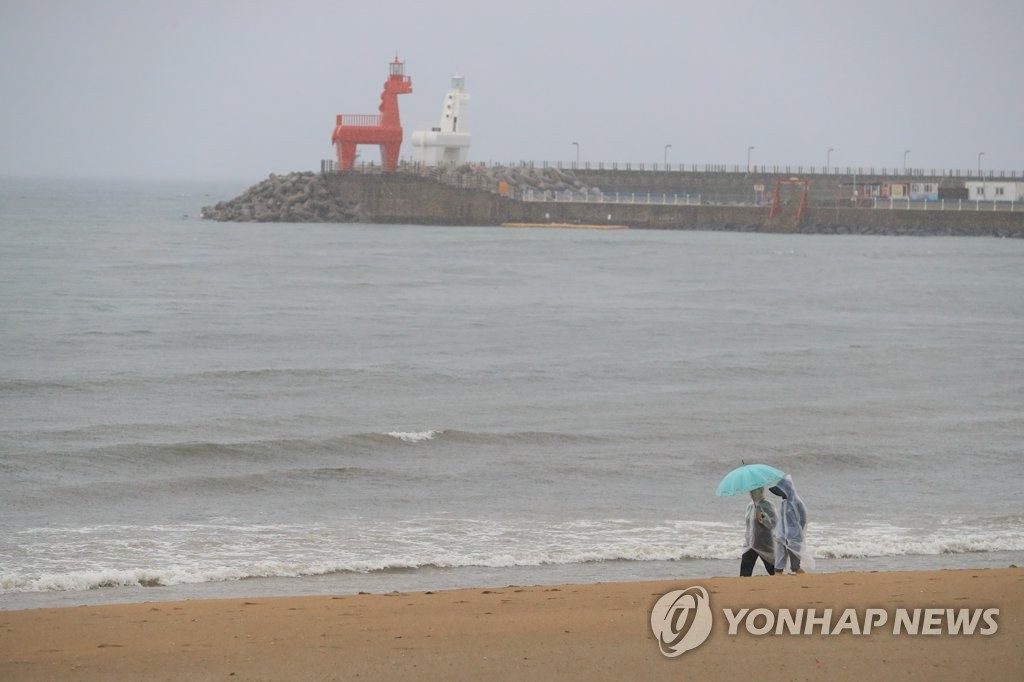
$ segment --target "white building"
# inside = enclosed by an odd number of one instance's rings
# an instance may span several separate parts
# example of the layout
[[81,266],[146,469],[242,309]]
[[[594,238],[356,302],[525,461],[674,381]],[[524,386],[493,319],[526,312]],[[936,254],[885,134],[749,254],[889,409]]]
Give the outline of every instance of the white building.
[[1024,180],[989,179],[987,180],[977,180],[965,181],[964,185],[968,191],[969,200],[993,201],[1020,202],[1024,201]]
[[414,161],[430,166],[447,165],[459,165],[467,162],[471,136],[468,130],[466,111],[470,97],[464,90],[464,78],[457,75],[451,78],[451,88],[445,97],[439,124],[428,131],[419,130],[414,132],[411,137]]

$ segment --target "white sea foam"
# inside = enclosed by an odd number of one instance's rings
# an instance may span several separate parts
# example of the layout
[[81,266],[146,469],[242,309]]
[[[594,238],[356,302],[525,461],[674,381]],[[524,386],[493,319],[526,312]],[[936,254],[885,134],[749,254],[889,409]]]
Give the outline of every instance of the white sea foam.
[[826,558],[850,558],[919,555],[955,554],[979,552],[1024,551],[1024,533],[1019,529],[962,526],[952,527],[947,525],[926,529],[909,528],[878,524],[858,525],[844,528],[830,524],[823,524],[819,527],[811,527],[809,536],[816,555]]
[[[0,593],[90,590],[105,587],[150,587],[259,578],[313,576],[337,573],[368,573],[377,571],[475,567],[497,568],[579,564],[614,561],[734,560],[742,550],[742,528],[732,523],[680,520],[651,524],[622,519],[606,520],[583,519],[559,523],[500,523],[477,519],[430,518],[394,523],[363,523],[358,526],[206,524],[183,526],[110,526],[32,529],[19,534],[20,545],[34,560],[0,575]],[[815,524],[808,528],[808,541],[817,557],[829,559],[1015,551],[1024,551],[1024,532],[1016,529],[962,526],[915,529],[882,524],[862,524],[843,527],[830,524]]]
[[413,432],[402,432],[394,431],[386,433],[385,435],[410,443],[416,443],[434,439],[439,432],[435,430],[427,430],[429,431]]

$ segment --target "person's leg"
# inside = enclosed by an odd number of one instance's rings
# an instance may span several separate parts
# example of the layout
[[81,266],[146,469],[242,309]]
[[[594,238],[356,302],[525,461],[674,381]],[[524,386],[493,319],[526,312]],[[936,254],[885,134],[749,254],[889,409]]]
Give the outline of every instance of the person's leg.
[[785,544],[777,540],[775,544],[775,568],[776,574],[781,574],[785,568],[786,562],[787,552]]
[[756,551],[752,549],[748,549],[741,557],[740,577],[748,577],[752,575],[752,572],[756,562],[758,555]]
[[769,575],[775,575],[775,570],[774,561],[770,561],[766,558],[762,556],[761,558],[766,570]]
[[789,552],[790,562],[790,566],[793,573],[801,573],[802,571],[800,567],[800,555],[794,552]]

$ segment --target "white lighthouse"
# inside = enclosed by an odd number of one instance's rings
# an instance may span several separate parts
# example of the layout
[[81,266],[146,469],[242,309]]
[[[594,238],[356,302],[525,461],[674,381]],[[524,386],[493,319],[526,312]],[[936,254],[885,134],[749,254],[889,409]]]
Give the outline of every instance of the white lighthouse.
[[428,131],[419,130],[414,132],[411,137],[415,161],[429,166],[450,165],[460,165],[467,161],[471,137],[467,125],[466,110],[470,96],[464,90],[464,78],[457,75],[451,78],[451,88],[445,96],[439,125]]

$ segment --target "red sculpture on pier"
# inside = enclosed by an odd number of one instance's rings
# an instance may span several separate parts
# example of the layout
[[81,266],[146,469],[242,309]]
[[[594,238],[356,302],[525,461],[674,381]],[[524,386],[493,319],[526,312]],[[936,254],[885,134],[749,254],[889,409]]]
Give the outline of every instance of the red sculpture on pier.
[[773,199],[770,207],[769,220],[779,216],[783,209],[783,203],[781,199],[781,185],[792,185],[803,186],[800,201],[795,218],[798,225],[806,210],[808,204],[809,184],[809,180],[792,177],[788,179],[777,179]]
[[412,85],[410,77],[404,75],[404,62],[400,62],[396,56],[390,67],[389,75],[381,95],[380,115],[360,115],[338,114],[336,120],[336,125],[332,137],[332,142],[337,148],[338,165],[341,170],[353,170],[356,154],[356,145],[361,144],[379,144],[381,151],[383,168],[387,171],[396,170],[403,134],[400,119],[397,95],[412,93]]

